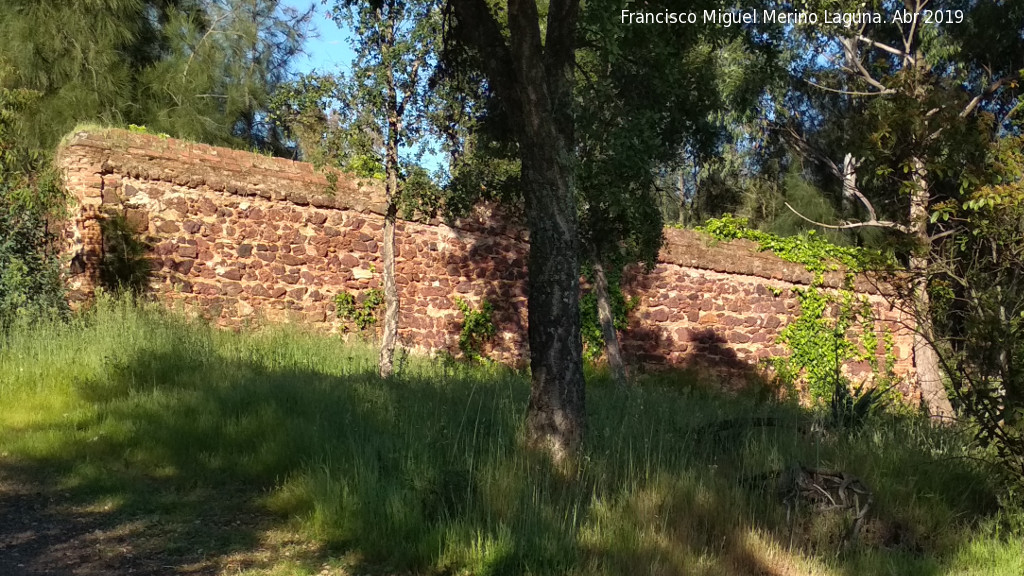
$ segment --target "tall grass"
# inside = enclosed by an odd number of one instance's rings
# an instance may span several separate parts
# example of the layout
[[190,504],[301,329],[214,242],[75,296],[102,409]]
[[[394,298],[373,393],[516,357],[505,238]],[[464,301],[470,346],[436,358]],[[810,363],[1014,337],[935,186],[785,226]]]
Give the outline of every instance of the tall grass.
[[[883,416],[858,431],[834,431],[816,424],[816,415],[793,405],[719,393],[715,383],[680,374],[654,375],[632,390],[619,390],[597,371],[588,378],[588,430],[585,454],[573,469],[554,469],[522,447],[528,378],[504,368],[452,366],[422,358],[404,360],[396,377],[383,382],[375,376],[374,350],[292,328],[236,333],[219,331],[169,313],[102,299],[92,311],[67,324],[54,323],[15,330],[0,352],[0,467],[18,465],[46,471],[64,489],[110,503],[128,517],[190,501],[196,506],[215,506],[224,494],[240,494],[310,540],[358,557],[361,565],[397,572],[491,575],[532,574],[1024,574],[1019,518],[997,508],[998,487],[980,451],[958,430],[934,427],[916,416]],[[807,510],[788,516],[771,474],[801,465],[842,471],[859,477],[875,493],[871,514],[856,545],[846,546],[844,516]],[[295,573],[316,573],[316,566],[289,565]]]

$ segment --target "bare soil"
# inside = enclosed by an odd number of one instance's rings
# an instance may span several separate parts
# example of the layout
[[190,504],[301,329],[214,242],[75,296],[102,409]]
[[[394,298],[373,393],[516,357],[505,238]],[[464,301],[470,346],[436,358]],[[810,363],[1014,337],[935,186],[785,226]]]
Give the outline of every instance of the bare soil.
[[109,500],[84,498],[80,495],[56,488],[54,479],[39,471],[20,468],[0,460],[0,576],[59,575],[63,576],[178,575],[213,576],[269,567],[289,559],[302,566],[316,566],[321,560],[323,551],[276,528],[282,522],[256,509],[243,495],[210,494],[208,502],[190,506],[187,514],[169,514],[165,511],[128,511]]

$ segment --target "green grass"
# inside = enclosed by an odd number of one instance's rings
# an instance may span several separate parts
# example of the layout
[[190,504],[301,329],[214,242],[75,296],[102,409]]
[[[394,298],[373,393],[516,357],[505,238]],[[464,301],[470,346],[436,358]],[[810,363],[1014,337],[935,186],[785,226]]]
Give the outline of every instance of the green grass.
[[[316,574],[332,566],[341,572],[501,575],[724,574],[941,574],[1024,574],[1020,516],[999,512],[994,472],[963,434],[907,415],[879,418],[859,432],[833,432],[815,425],[816,415],[795,405],[716,392],[716,383],[681,374],[649,375],[636,390],[620,391],[597,371],[589,375],[586,454],[572,470],[556,470],[521,446],[529,379],[501,367],[461,367],[411,357],[388,382],[377,379],[372,349],[286,327],[254,333],[227,333],[151,308],[140,310],[125,302],[101,300],[94,310],[72,322],[16,330],[0,350],[0,470],[20,470],[123,522],[141,521],[164,527],[159,545],[169,550],[196,548],[225,557],[263,546],[277,533],[308,543],[309,554],[275,558],[245,574]],[[860,478],[875,492],[872,513],[858,544],[846,549],[839,545],[846,521],[841,515],[803,512],[791,526],[777,490],[757,478],[798,464],[847,472]],[[253,513],[269,515],[272,525],[230,521]],[[753,417],[774,417],[775,426],[753,426]]]

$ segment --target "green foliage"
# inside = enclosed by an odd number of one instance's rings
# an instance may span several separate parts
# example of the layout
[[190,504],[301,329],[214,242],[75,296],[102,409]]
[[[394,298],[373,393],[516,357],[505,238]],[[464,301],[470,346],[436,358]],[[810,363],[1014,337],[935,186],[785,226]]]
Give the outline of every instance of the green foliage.
[[379,320],[380,310],[384,302],[384,295],[381,289],[369,289],[358,299],[352,294],[345,292],[339,293],[335,296],[336,316],[343,319],[353,322],[360,331],[364,331],[376,326]]
[[486,300],[482,301],[480,310],[473,310],[464,299],[456,297],[454,302],[463,315],[463,324],[460,334],[458,345],[465,358],[473,362],[484,362],[486,358],[483,353],[485,344],[493,338],[496,332],[496,328],[492,320],[493,306]]
[[[653,266],[662,243],[662,220],[655,183],[660,168],[675,161],[683,149],[692,151],[703,159],[712,157],[724,130],[720,117],[727,106],[736,118],[747,116],[762,85],[758,74],[767,69],[737,28],[710,26],[623,26],[620,19],[621,4],[613,0],[597,0],[581,3],[580,47],[575,58],[574,121],[577,164],[576,177],[578,218],[584,258],[596,257],[604,261],[641,262]],[[728,3],[717,0],[703,3],[705,9],[725,8]]]
[[833,388],[830,404],[830,416],[832,425],[840,429],[855,430],[861,428],[870,420],[876,418],[892,404],[892,387],[881,387],[876,383],[873,387],[867,388],[864,382],[854,389],[846,380],[840,379]]
[[[270,121],[296,143],[299,158],[321,169],[332,167],[366,179],[385,180],[383,160],[380,150],[375,149],[376,137],[367,134],[347,110],[356,107],[357,103],[351,101],[350,87],[345,76],[334,74],[312,73],[302,74],[278,87],[271,100]],[[332,171],[323,170],[333,186],[338,176]]]
[[365,177],[387,181],[392,172],[401,182],[396,190],[390,190],[390,200],[400,205],[404,201],[414,201],[414,192],[405,186],[405,176],[417,170],[419,159],[430,149],[426,138],[432,128],[428,118],[436,104],[436,92],[429,87],[430,76],[427,63],[436,57],[436,45],[440,39],[441,12],[436,2],[420,0],[387,0],[371,4],[339,0],[328,2],[328,15],[340,27],[349,30],[351,47],[355,53],[351,74],[320,81],[334,90],[325,99],[317,89],[307,92],[319,97],[317,106],[306,106],[312,114],[327,114],[331,108],[337,108],[331,119],[332,138],[338,143],[335,159],[344,169]]
[[134,124],[128,124],[128,130],[133,133],[155,135],[163,139],[171,137],[166,133],[153,131],[147,127]]
[[35,319],[41,316],[62,315],[67,309],[60,274],[60,264],[55,246],[56,236],[50,225],[64,215],[65,196],[59,185],[57,174],[36,154],[24,145],[21,116],[36,105],[39,94],[25,90],[10,90],[1,86],[6,70],[0,60],[0,335],[4,335],[14,322]]
[[139,73],[139,124],[144,123],[152,129],[188,139],[292,157],[291,145],[270,118],[272,100],[277,89],[290,78],[289,69],[293,58],[300,53],[313,13],[312,8],[300,12],[280,0],[219,0],[188,3],[169,13],[161,32],[165,38],[165,56]]
[[947,207],[949,218],[940,224],[952,233],[935,247],[933,257],[946,265],[934,269],[929,287],[938,342],[936,348],[952,381],[952,392],[959,410],[977,424],[979,440],[996,446],[1007,467],[1008,479],[1024,491],[1024,326],[1024,154],[1020,137],[1000,141],[991,152],[992,184],[977,188],[961,202]]
[[[895,380],[892,334],[886,331],[885,338],[887,353],[883,365],[879,365],[876,355],[878,336],[874,327],[874,315],[868,303],[845,290],[833,295],[815,287],[795,291],[800,301],[800,315],[781,330],[778,341],[790,350],[790,356],[772,359],[773,366],[784,381],[804,380],[812,401],[819,405],[829,402],[833,422],[838,425],[857,426],[869,415],[884,407],[889,400],[890,389]],[[854,389],[847,377],[842,374],[842,365],[854,361],[866,361],[873,371],[873,388],[867,389],[864,381]]]
[[100,264],[99,277],[101,286],[113,292],[127,292],[135,296],[142,295],[148,288],[153,266],[149,259],[150,248],[134,229],[126,218],[120,214],[107,215],[101,222],[103,246],[103,258]]
[[856,316],[849,297],[839,307],[838,314],[833,319],[828,312],[832,300],[822,291],[813,287],[797,292],[800,303],[800,315],[781,330],[778,341],[790,349],[791,355],[783,361],[791,367],[786,371],[798,373],[806,379],[811,398],[817,402],[827,400],[843,378],[840,372],[842,365],[854,357],[854,345],[845,337]]
[[[581,333],[584,346],[584,359],[590,361],[595,361],[603,355],[605,350],[605,343],[599,319],[597,297],[596,291],[592,289],[583,294],[580,301]],[[627,300],[621,289],[621,271],[617,271],[608,275],[608,295],[612,308],[615,330],[624,330],[628,328],[628,316],[641,302],[637,296]],[[584,272],[592,286],[594,281],[592,270],[588,268]]]
[[24,116],[27,147],[49,155],[60,137],[82,120],[120,126],[148,126],[152,131],[220,145],[288,153],[279,133],[265,121],[270,95],[287,76],[289,63],[300,48],[312,11],[300,13],[275,0],[69,0],[60,3],[44,0],[18,0],[0,5],[0,55],[14,70],[8,85],[38,91],[40,98],[37,108]]
[[756,242],[762,251],[770,251],[784,260],[801,264],[811,271],[820,275],[827,271],[834,271],[843,268],[850,274],[878,268],[888,260],[875,251],[854,247],[837,246],[813,231],[794,236],[780,236],[750,228],[746,218],[737,218],[727,215],[721,218],[708,220],[699,230],[718,240],[725,241],[742,238]]
[[27,188],[11,188],[0,174],[0,246],[0,337],[16,321],[32,320],[42,316],[63,315],[67,310],[60,271],[60,263],[54,246],[55,236],[47,227],[49,211],[26,204],[25,196],[34,194],[39,189]]

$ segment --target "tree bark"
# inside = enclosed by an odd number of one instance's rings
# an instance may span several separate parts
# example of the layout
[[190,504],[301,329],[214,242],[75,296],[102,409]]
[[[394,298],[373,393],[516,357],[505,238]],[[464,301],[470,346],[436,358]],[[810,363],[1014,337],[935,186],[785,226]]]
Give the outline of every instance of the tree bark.
[[[393,372],[393,359],[398,335],[399,297],[397,287],[395,265],[395,230],[397,217],[399,159],[398,155],[400,123],[398,98],[393,69],[388,69],[386,79],[387,96],[388,131],[385,149],[385,201],[387,208],[384,225],[382,247],[383,283],[385,310],[379,361],[379,374],[381,378],[388,378]],[[387,53],[394,45],[394,30],[389,28],[384,37],[385,48],[382,52]]]
[[585,400],[579,306],[579,269],[577,257],[576,211],[565,159],[567,153],[559,143],[531,138],[520,145],[530,150],[523,158],[523,177],[530,231],[528,325],[531,360],[531,392],[526,418],[528,442],[531,446],[549,452],[555,461],[560,461],[578,450],[585,431],[584,406]]
[[585,398],[579,306],[579,273],[577,215],[573,187],[573,157],[572,74],[575,61],[575,38],[579,0],[550,0],[543,35],[536,0],[508,0],[507,39],[486,0],[450,0],[457,23],[457,34],[477,52],[490,88],[510,113],[515,124],[521,162],[521,180],[530,239],[528,287],[528,323],[531,375],[531,392],[526,417],[527,444],[546,452],[557,463],[579,451],[585,432]]
[[546,451],[557,463],[574,454],[580,449],[585,430],[585,397],[580,320],[577,212],[573,187],[571,87],[577,0],[551,1],[549,8],[546,41],[542,43],[538,10],[534,0],[509,0],[510,45],[520,119],[519,134],[523,189],[530,232],[529,277],[529,332],[532,386],[526,419],[528,442],[532,447]]
[[592,265],[594,272],[598,312],[598,317],[602,332],[608,364],[616,384],[625,388],[628,384],[628,376],[621,352],[620,345],[617,335],[612,307],[609,294],[608,286],[603,264],[596,258]]
[[910,273],[913,280],[912,299],[918,326],[914,336],[914,364],[924,406],[933,417],[951,419],[955,414],[944,387],[937,353],[932,346],[934,335],[931,318],[930,298],[927,289],[928,260],[931,247],[931,241],[927,228],[929,220],[928,205],[930,198],[926,168],[919,158],[911,158],[912,165],[912,185],[910,209],[910,221],[916,245],[909,261]]

